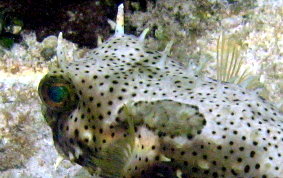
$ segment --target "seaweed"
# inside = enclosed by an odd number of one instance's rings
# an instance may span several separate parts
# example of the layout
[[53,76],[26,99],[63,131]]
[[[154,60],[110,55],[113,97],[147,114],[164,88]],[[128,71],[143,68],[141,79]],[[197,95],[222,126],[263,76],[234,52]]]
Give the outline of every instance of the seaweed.
[[16,14],[11,13],[12,10],[8,8],[0,8],[0,45],[5,48],[10,49],[13,45],[15,42],[19,42],[21,39],[20,35],[19,35],[24,25],[22,20],[15,15]]

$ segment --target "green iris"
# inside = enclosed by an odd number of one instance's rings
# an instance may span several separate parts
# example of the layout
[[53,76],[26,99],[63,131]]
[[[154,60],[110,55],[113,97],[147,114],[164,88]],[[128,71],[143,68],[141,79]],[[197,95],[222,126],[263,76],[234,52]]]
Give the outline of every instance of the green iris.
[[65,100],[69,97],[69,92],[67,88],[68,87],[62,86],[51,86],[48,91],[48,95],[53,102],[57,102],[57,103],[61,102]]
[[39,95],[42,101],[48,108],[49,109],[59,111],[69,111],[73,109],[77,106],[78,102],[78,96],[74,87],[71,82],[68,81],[61,76],[51,75],[47,74],[40,82],[38,89]]

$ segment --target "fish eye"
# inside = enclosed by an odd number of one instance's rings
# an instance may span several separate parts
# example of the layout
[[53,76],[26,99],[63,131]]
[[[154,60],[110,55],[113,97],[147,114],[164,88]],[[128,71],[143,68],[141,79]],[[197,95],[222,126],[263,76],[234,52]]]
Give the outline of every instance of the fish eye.
[[77,106],[78,100],[78,95],[76,94],[74,86],[69,82],[59,76],[54,76],[46,75],[40,82],[38,89],[38,92],[40,97],[42,101],[46,106],[52,110],[61,111],[68,111],[73,109]]

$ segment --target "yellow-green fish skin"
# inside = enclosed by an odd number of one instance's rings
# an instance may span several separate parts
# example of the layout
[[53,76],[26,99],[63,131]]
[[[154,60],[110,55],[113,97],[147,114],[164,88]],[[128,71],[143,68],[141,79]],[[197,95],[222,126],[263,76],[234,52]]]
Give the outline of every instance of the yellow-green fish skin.
[[54,140],[57,150],[71,160],[85,167],[91,172],[106,177],[153,177],[159,174],[175,177],[179,171],[185,177],[282,177],[283,171],[283,115],[267,101],[258,96],[254,91],[249,91],[237,85],[194,75],[183,66],[163,53],[148,49],[138,38],[131,35],[123,35],[112,37],[97,48],[88,52],[84,58],[64,63],[63,67],[55,67],[51,69],[48,75],[62,78],[72,85],[78,98],[75,107],[66,111],[54,111],[47,104],[43,105],[44,114],[53,132]]

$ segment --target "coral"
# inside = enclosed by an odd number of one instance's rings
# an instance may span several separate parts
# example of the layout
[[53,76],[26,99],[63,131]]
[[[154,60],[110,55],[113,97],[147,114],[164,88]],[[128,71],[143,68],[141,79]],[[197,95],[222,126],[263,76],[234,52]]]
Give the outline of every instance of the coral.
[[[38,108],[31,110],[27,105],[33,105],[37,99],[34,89],[30,90],[21,90],[21,88],[15,85],[10,88],[4,89],[0,96],[2,98],[0,110],[0,147],[1,151],[0,158],[0,172],[8,169],[17,167],[18,168],[22,167],[30,157],[34,155],[37,148],[33,146],[37,137],[31,136],[36,133],[36,127],[34,124],[37,118],[31,112],[39,112]],[[2,87],[7,87],[2,82]]]
[[[124,1],[122,0],[114,1],[116,0],[109,0],[105,1],[93,0],[82,1],[76,0],[44,0],[40,1],[36,0],[4,0],[0,2],[0,6],[6,9],[10,9],[10,13],[14,16],[16,14],[23,19],[25,25],[24,29],[27,31],[35,31],[39,41],[41,41],[48,36],[53,35],[57,35],[61,30],[63,33],[65,38],[81,46],[88,47],[96,47],[97,37],[99,35],[106,39],[110,34],[110,27],[106,20],[115,18],[117,6]],[[124,2],[128,11],[134,11],[141,10],[145,11],[147,0],[128,0]]]
[[[155,4],[149,4],[147,12],[135,12],[134,15],[128,13],[127,19],[133,28],[136,28],[136,34],[141,32],[144,28],[148,27],[152,29],[150,36],[150,43],[152,47],[159,50],[163,49],[170,39],[174,39],[177,43],[173,47],[172,55],[176,55],[182,59],[184,59],[200,57],[202,51],[199,47],[201,42],[199,41],[208,38],[210,33],[220,30],[222,25],[218,23],[223,19],[235,16],[241,12],[234,11],[235,7],[242,9],[241,14],[245,14],[254,6],[249,6],[247,7],[237,3],[230,5],[222,1],[211,1],[207,0],[203,1],[187,1],[183,0],[179,1],[176,0],[172,1],[159,1]],[[153,42],[156,38],[158,42]]]
[[16,14],[22,18],[25,25],[24,29],[27,31],[32,30],[36,32],[38,40],[42,41],[45,38],[50,35],[57,35],[60,30],[64,32],[66,38],[82,46],[87,46],[91,47],[96,46],[96,40],[98,34],[102,36],[108,36],[110,29],[107,23],[107,16],[113,7],[114,6],[107,6],[102,3],[99,3],[99,1],[88,1],[82,2],[77,0],[73,0],[69,1],[63,0],[55,1],[57,0],[45,0],[41,1],[27,0],[22,1],[20,0],[12,1],[14,0],[7,0],[0,2],[0,6],[2,5],[6,9],[11,9],[11,14]]

